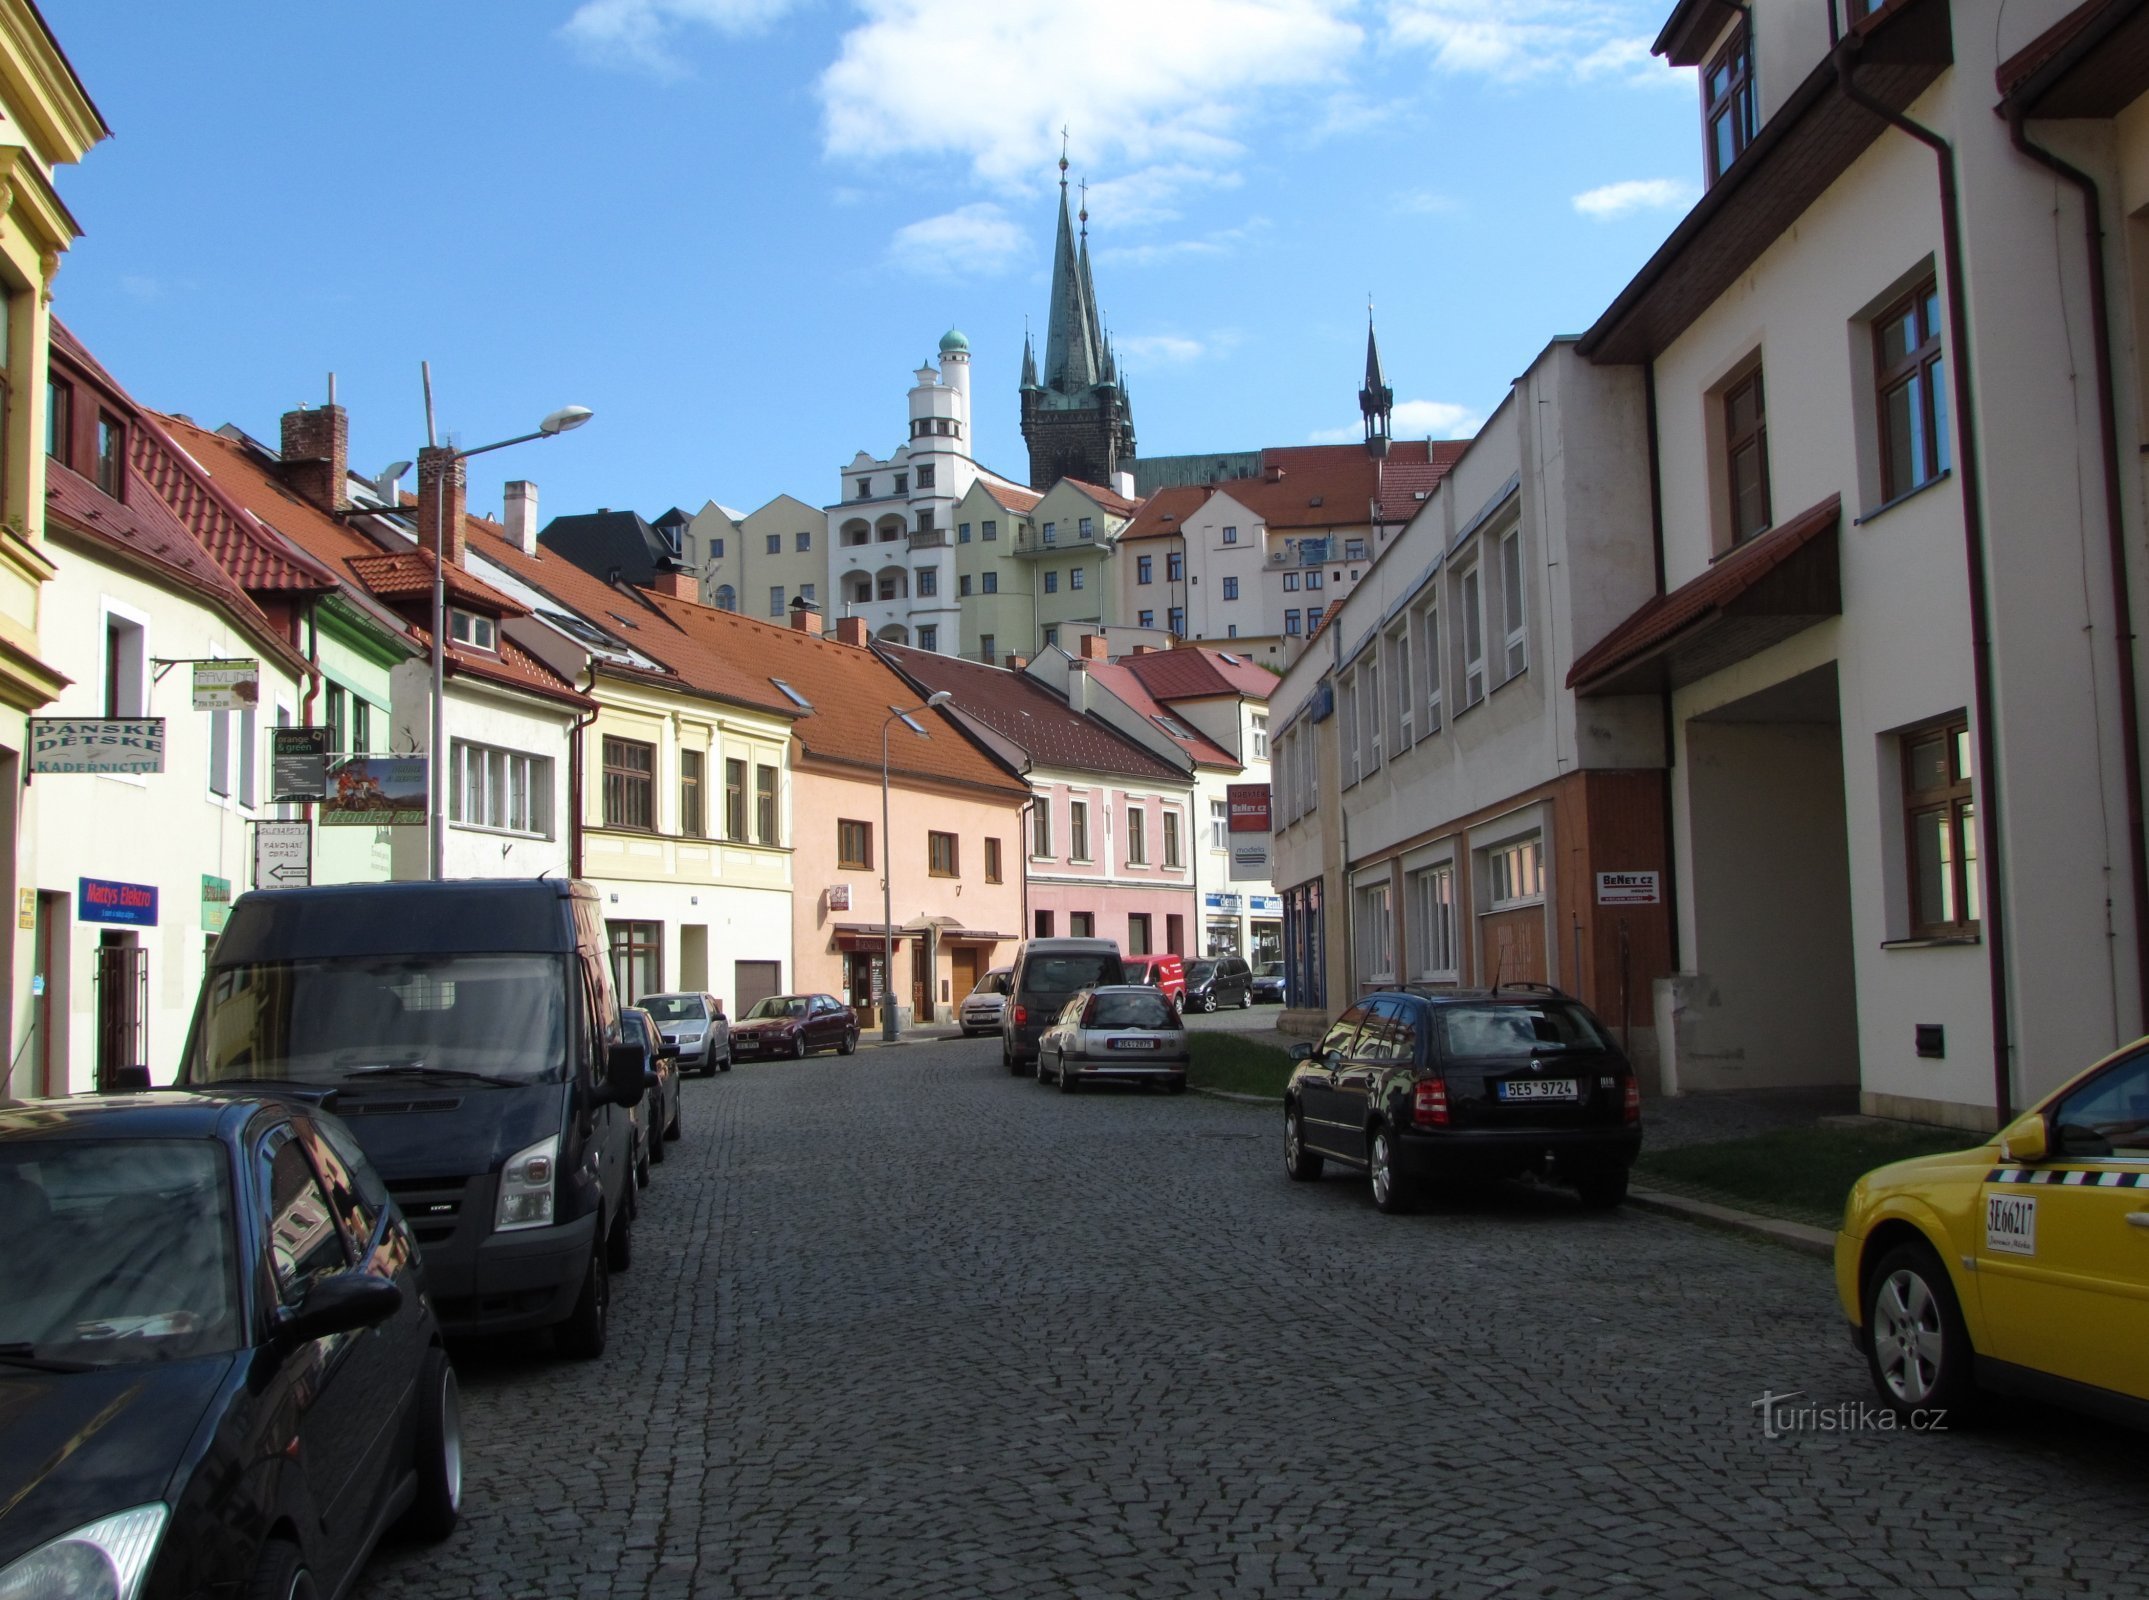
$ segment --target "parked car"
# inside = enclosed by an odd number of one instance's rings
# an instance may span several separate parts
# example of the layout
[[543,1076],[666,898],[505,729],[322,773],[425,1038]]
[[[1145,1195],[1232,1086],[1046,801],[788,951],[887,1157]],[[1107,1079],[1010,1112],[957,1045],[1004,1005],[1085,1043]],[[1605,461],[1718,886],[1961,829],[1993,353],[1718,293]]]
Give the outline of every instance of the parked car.
[[1011,1075],[1021,1075],[1036,1063],[1039,1037],[1074,995],[1086,989],[1123,983],[1123,965],[1116,942],[1104,938],[1046,938],[1029,940],[1018,948],[1009,982],[1009,993],[1002,1020],[1003,1065]]
[[1185,970],[1185,1008],[1212,1013],[1225,1004],[1246,1008],[1253,1004],[1252,975],[1249,964],[1239,957],[1225,956],[1188,961]]
[[963,999],[958,1012],[958,1021],[964,1037],[999,1031],[1012,968],[994,968],[982,976],[971,993]]
[[1286,1004],[1287,1000],[1284,966],[1280,961],[1258,963],[1253,970],[1251,990],[1253,1000],[1262,1003]]
[[731,1069],[730,1027],[721,998],[704,991],[645,995],[639,1003],[656,1021],[666,1042],[679,1047],[678,1070],[708,1076]]
[[418,1244],[349,1130],[311,1106],[271,1096],[166,1092],[0,1104],[0,1491],[0,1596],[327,1596],[347,1591],[383,1529],[397,1519],[422,1538],[444,1538],[457,1521],[463,1478],[458,1384],[420,1276]]
[[1160,1085],[1173,1093],[1185,1092],[1189,1046],[1180,1011],[1162,991],[1146,985],[1131,984],[1100,987],[1074,995],[1040,1036],[1036,1072],[1039,1083],[1052,1082],[1069,1094],[1088,1084],[1117,1082]]
[[623,1035],[643,1050],[649,1085],[643,1100],[634,1109],[638,1152],[636,1173],[638,1184],[647,1186],[649,1165],[663,1163],[666,1143],[678,1139],[682,1133],[680,1078],[677,1064],[679,1046],[665,1041],[653,1017],[642,1007],[621,1007]]
[[1184,962],[1180,956],[1168,953],[1123,957],[1124,982],[1151,986],[1164,993],[1179,1010],[1184,1010],[1186,985]]
[[1585,1005],[1545,985],[1509,985],[1493,991],[1382,991],[1354,1004],[1332,1024],[1317,1047],[1302,1045],[1285,1093],[1285,1165],[1290,1178],[1311,1182],[1330,1159],[1368,1172],[1375,1202],[1382,1212],[1407,1211],[1426,1182],[1495,1179],[1533,1171],[1572,1185],[1589,1208],[1609,1208],[1622,1201],[1641,1140],[1639,1088],[1631,1068],[1617,1044]]
[[856,1012],[829,994],[768,996],[756,1002],[731,1029],[730,1044],[737,1059],[788,1057],[796,1059],[826,1048],[848,1056],[856,1050],[860,1030]]
[[1977,1147],[1894,1163],[1866,1175],[1852,1188],[1833,1254],[1838,1295],[1881,1401],[1908,1421],[1966,1405],[1978,1386],[2028,1395],[2138,1426],[2149,1419],[2149,1369],[2142,1361],[2149,1302],[2149,1039],[2141,1039],[2102,1059]]
[[235,1088],[260,1082],[336,1093],[336,1104],[413,1226],[437,1313],[449,1331],[489,1335],[551,1327],[563,1352],[586,1359],[603,1353],[612,1274],[631,1263],[633,1111],[648,1079],[643,1048],[623,1040],[603,918],[589,886],[542,879],[381,883],[255,891],[235,901],[208,968],[178,1075],[185,1086]]

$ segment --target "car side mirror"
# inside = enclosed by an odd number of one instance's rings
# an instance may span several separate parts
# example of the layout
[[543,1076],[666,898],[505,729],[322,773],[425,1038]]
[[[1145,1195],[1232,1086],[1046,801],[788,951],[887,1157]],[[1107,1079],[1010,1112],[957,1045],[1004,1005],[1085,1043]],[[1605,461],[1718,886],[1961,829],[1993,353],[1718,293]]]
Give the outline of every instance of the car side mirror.
[[2002,1159],[2032,1165],[2048,1158],[2051,1142],[2049,1126],[2043,1113],[2032,1113],[2020,1119],[2004,1132],[2000,1145]]
[[603,1096],[613,1102],[630,1108],[640,1103],[647,1087],[648,1072],[644,1052],[639,1045],[622,1042],[613,1044],[608,1048]]
[[117,1066],[111,1072],[109,1087],[112,1092],[130,1092],[147,1091],[152,1087],[149,1067],[139,1064]]
[[321,1277],[311,1285],[300,1304],[281,1313],[275,1326],[278,1340],[289,1346],[328,1336],[377,1326],[396,1316],[403,1303],[403,1292],[395,1280],[356,1270]]
[[1290,1059],[1294,1061],[1302,1061],[1311,1058],[1315,1053],[1315,1048],[1311,1043],[1300,1042],[1290,1046],[1287,1053]]

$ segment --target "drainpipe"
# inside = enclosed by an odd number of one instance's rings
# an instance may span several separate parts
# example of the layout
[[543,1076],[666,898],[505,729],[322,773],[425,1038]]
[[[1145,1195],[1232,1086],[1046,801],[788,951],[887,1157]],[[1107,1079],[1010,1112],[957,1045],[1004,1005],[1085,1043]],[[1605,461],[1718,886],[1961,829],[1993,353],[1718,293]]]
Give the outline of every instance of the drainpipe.
[[[584,848],[584,783],[583,778],[585,731],[594,721],[601,708],[593,707],[586,716],[578,716],[570,728],[570,880],[579,881],[583,874]],[[579,692],[593,696],[596,675],[594,657],[588,663],[589,681]]]
[[1028,864],[1030,857],[1031,828],[1036,797],[1034,794],[1018,807],[1020,833],[1016,841],[1021,868],[1020,891],[1021,901],[1020,916],[1021,920],[1017,932],[1018,942],[1030,938],[1030,870]]
[[[1660,695],[1661,735],[1663,741],[1662,800],[1664,825],[1667,829],[1663,888],[1670,971],[1681,971],[1678,905],[1678,884],[1674,817],[1676,729],[1672,691],[1667,689]],[[1660,598],[1667,590],[1667,572],[1655,362],[1653,358],[1644,364],[1646,446],[1649,464],[1649,488],[1655,591]]]
[[1960,214],[1953,148],[1947,139],[1891,109],[1857,87],[1854,62],[1865,36],[1853,31],[1834,52],[1838,84],[1847,99],[1935,152],[1943,232],[1942,247],[1949,316],[1950,362],[1956,427],[1962,446],[1959,466],[1972,634],[1973,698],[1981,745],[1977,794],[1984,871],[1982,933],[1987,954],[1993,1052],[1993,1097],[2000,1126],[2013,1119],[2009,979],[2003,897],[2004,878],[1999,800],[1999,737],[1992,685],[1990,604],[1986,566],[1986,544],[1962,260]]
[[2135,941],[2138,1030],[2149,1017],[2149,862],[2145,862],[2143,777],[2137,701],[2136,657],[2122,503],[2122,479],[2114,382],[2110,358],[2111,331],[2099,188],[2094,178],[2027,138],[2024,106],[2012,100],[2005,109],[2013,148],[2076,187],[2083,200],[2110,579],[2117,649],[2119,705],[2127,829],[2128,868]]

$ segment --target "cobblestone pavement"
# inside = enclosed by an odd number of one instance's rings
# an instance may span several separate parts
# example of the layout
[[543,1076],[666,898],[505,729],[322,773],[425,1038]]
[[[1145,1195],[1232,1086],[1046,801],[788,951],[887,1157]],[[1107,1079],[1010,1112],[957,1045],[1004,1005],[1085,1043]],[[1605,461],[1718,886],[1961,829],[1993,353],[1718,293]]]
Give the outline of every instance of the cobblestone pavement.
[[556,1361],[539,1342],[461,1350],[470,1473],[464,1526],[442,1547],[387,1546],[358,1591],[369,1599],[536,1596],[1504,1596],[2115,1595],[2145,1593],[2149,1456],[2140,1437],[2029,1408],[1937,1434],[1823,1432],[1765,1439],[1753,1403],[1766,1390],[1856,1407],[1868,1394],[1820,1262],[1636,1212],[1586,1216],[1565,1195],[1515,1186],[1409,1218],[1381,1218],[1350,1177],[1302,1189],[1283,1178],[1276,1112],[1192,1096],[1059,1093],[1004,1075],[990,1039],[761,1066],[686,1085],[686,1137],[645,1196],[633,1269],[618,1281],[612,1353],[597,1365]]

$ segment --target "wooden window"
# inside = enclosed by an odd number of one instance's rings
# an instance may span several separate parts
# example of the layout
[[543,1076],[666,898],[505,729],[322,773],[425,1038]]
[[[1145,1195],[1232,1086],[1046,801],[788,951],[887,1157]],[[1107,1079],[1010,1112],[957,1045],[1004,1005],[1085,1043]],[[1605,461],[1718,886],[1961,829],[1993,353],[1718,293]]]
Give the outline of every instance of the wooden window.
[[871,823],[865,821],[838,819],[839,866],[846,868],[870,870],[873,864]]
[[1054,926],[1054,913],[1048,909],[1038,909],[1033,916],[1033,936],[1039,938],[1048,938],[1053,936]]
[[1406,908],[1408,915],[1412,975],[1422,979],[1453,981],[1457,967],[1457,942],[1454,865],[1451,861],[1411,872],[1406,879]]
[[655,826],[654,799],[654,746],[648,743],[607,736],[603,741],[605,827],[653,831]]
[[96,476],[99,487],[107,495],[116,500],[124,500],[125,454],[125,430],[123,424],[108,413],[100,412],[98,420]]
[[1070,801],[1070,859],[1077,861],[1086,861],[1090,859],[1088,827],[1088,803],[1083,801]]
[[704,771],[705,757],[703,752],[683,749],[680,753],[680,786],[681,790],[680,831],[685,837],[698,838],[706,835],[706,816]]
[[1180,816],[1176,811],[1166,810],[1162,815],[1163,845],[1163,863],[1166,868],[1175,869],[1183,866]]
[[1766,530],[1772,523],[1769,475],[1766,446],[1765,395],[1762,372],[1758,369],[1726,391],[1723,397],[1725,440],[1731,522],[1731,544],[1740,544]]
[[1069,936],[1076,938],[1090,938],[1095,936],[1094,929],[1095,920],[1094,913],[1084,912],[1071,912],[1069,918]]
[[1038,796],[1032,803],[1032,834],[1031,853],[1033,858],[1050,859],[1053,855],[1053,828],[1050,799]]
[[1544,894],[1544,862],[1541,836],[1534,835],[1489,852],[1490,908],[1501,909],[1513,905],[1541,902]]
[[1750,35],[1743,23],[1702,75],[1707,173],[1710,183],[1716,182],[1751,142],[1758,128]]
[[451,744],[450,820],[462,825],[548,838],[551,830],[552,766],[550,758],[457,740]]
[[1934,280],[1928,280],[1877,318],[1874,330],[1883,500],[1892,500],[1934,479],[1949,467],[1946,365],[1941,343],[1939,298]]
[[959,877],[959,847],[957,834],[931,831],[928,835],[929,872],[934,877]]
[[450,635],[452,640],[478,650],[497,653],[497,625],[494,618],[463,610],[450,608]]
[[725,764],[726,776],[725,815],[725,837],[731,841],[744,842],[746,838],[746,804],[745,791],[747,763],[741,759],[728,759]]
[[984,840],[984,866],[985,882],[992,884],[1003,883],[1003,873],[1001,840],[995,836]]
[[662,922],[631,920],[609,920],[607,926],[614,983],[620,1002],[627,1005],[635,1004],[645,995],[663,991]]
[[756,786],[756,842],[773,845],[780,843],[778,808],[778,768],[767,765],[757,765],[755,774]]
[[1152,953],[1152,922],[1150,913],[1130,913],[1129,918],[1127,949],[1128,955],[1146,955]]
[[1977,933],[1980,918],[1975,801],[1972,786],[1972,756],[1966,718],[1956,718],[1903,736],[1905,822],[1908,832],[1912,937],[1962,936]]
[[1127,811],[1126,861],[1129,866],[1147,866],[1147,861],[1146,813],[1143,807],[1130,806]]
[[48,408],[46,446],[48,456],[64,465],[72,465],[73,386],[55,377],[48,377]]

